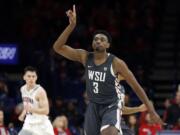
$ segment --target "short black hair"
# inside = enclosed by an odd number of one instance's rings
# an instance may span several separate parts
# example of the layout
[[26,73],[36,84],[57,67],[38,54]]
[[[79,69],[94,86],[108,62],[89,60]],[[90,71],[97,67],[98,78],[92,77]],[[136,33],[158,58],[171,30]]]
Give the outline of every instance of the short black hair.
[[108,40],[108,41],[111,45],[112,41],[112,37],[111,36],[107,31],[103,30],[96,30],[93,35],[93,39],[97,34],[102,34],[106,36]]
[[34,67],[30,66],[26,66],[24,69],[24,75],[27,71],[36,72],[37,75],[37,69]]

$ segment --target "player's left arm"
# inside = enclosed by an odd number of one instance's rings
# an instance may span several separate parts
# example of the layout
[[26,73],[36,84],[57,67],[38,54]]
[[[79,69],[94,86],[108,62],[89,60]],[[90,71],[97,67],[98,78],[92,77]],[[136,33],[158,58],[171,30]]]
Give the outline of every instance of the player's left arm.
[[156,112],[154,108],[143,89],[137,81],[135,77],[128,67],[124,61],[116,57],[115,57],[113,61],[113,69],[115,74],[119,74],[122,75],[127,82],[131,87],[133,90],[137,95],[142,102],[147,106],[148,110],[151,115],[154,122],[157,123],[163,124],[162,120],[160,118]]
[[142,105],[135,107],[133,107],[123,106],[122,110],[122,114],[124,115],[135,114],[133,113],[143,112],[147,110],[147,108],[143,103]]
[[42,114],[47,115],[49,114],[49,105],[47,95],[45,90],[43,89],[41,89],[37,94],[36,99],[37,99],[39,103],[39,107],[37,108],[33,107],[35,108],[30,108],[30,110],[28,110],[32,113]]

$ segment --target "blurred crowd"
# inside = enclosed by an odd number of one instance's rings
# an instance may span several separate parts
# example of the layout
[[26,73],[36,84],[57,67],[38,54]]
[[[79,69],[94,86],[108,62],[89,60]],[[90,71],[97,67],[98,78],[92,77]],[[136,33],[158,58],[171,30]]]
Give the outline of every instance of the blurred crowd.
[[[53,124],[54,130],[55,135],[83,135],[83,130],[84,114],[86,110],[86,107],[89,101],[86,92],[83,92],[82,101],[78,100],[68,99],[64,99],[61,97],[56,97],[54,104],[51,98],[49,98],[50,110],[49,117]],[[173,99],[166,99],[164,102],[164,113],[162,118],[165,124],[164,126],[157,124],[153,124],[147,111],[135,114],[129,115],[122,115],[126,123],[130,128],[137,135],[146,135],[149,133],[155,135],[158,131],[167,130],[177,131],[180,130],[180,90],[178,87]],[[0,98],[1,107],[0,112],[0,131],[1,135],[16,135],[21,128],[23,123],[18,120],[18,116],[19,116],[23,109],[23,105],[21,102],[15,105],[16,99],[8,97],[8,91],[7,86],[2,80],[0,83],[0,89],[1,93]],[[129,94],[125,94],[125,106],[133,106],[131,99]]]
[[[21,76],[23,66],[31,65],[36,67],[39,71],[39,83],[47,90],[50,106],[50,118],[54,127],[55,135],[82,135],[82,131],[84,118],[84,114],[88,100],[85,89],[84,69],[80,64],[65,60],[63,57],[57,55],[52,49],[53,44],[68,23],[65,11],[72,7],[73,2],[66,0],[13,0],[10,5],[8,0],[1,9],[6,15],[2,16],[0,41],[5,42],[15,42],[19,44],[20,52],[20,62],[17,69],[12,70]],[[73,48],[82,48],[91,51],[91,47],[92,35],[95,30],[100,29],[106,30],[112,35],[113,41],[110,51],[127,62],[129,67],[133,72],[139,82],[143,87],[149,97],[153,102],[154,96],[154,88],[148,76],[150,73],[149,68],[152,63],[153,50],[160,25],[164,1],[160,0],[112,0],[114,1],[105,0],[101,1],[97,0],[79,0],[75,2],[77,9],[77,26],[75,30],[72,34],[68,42]],[[9,133],[11,135],[16,135],[23,124],[17,119],[22,109],[21,97],[19,89],[24,83],[21,79],[12,80],[6,74],[8,68],[4,68],[7,70],[0,72],[0,134],[5,135]],[[127,116],[125,119],[127,123],[136,134],[145,135],[142,133],[151,131],[154,135],[157,130],[167,129],[180,130],[180,92],[176,92],[174,99],[166,99],[165,104],[163,119],[168,124],[164,127],[151,124],[148,113]],[[126,90],[126,97],[125,101],[128,106],[135,106],[141,103],[126,82],[122,82]]]

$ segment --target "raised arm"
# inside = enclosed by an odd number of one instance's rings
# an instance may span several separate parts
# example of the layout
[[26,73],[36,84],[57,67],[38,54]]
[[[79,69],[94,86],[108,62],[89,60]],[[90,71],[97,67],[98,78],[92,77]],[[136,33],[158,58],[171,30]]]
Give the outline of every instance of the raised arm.
[[134,91],[142,102],[147,106],[149,112],[154,123],[158,123],[163,124],[163,123],[159,116],[156,112],[153,106],[147,96],[143,89],[137,81],[135,77],[131,71],[129,69],[124,61],[116,57],[113,62],[113,68],[115,73],[117,74],[121,74],[124,78]]
[[73,6],[73,10],[68,10],[66,13],[69,19],[69,24],[61,34],[57,40],[55,42],[53,46],[54,50],[59,54],[65,57],[70,60],[77,61],[83,64],[85,64],[86,57],[87,55],[87,51],[86,51],[82,49],[75,49],[67,45],[66,44],[67,41],[70,35],[74,29],[76,25],[76,9],[74,4]]

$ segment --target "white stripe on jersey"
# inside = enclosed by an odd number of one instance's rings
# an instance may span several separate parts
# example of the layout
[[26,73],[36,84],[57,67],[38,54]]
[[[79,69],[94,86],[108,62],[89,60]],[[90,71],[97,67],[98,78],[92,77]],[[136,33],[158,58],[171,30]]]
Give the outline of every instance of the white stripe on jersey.
[[119,99],[119,103],[118,104],[119,108],[123,108],[122,107],[124,103],[124,96],[125,96],[121,89],[122,89],[122,87],[120,83],[118,82],[120,82],[116,75],[115,74],[113,70],[112,63],[110,69],[112,75],[116,78],[115,81],[115,87],[117,95]]
[[117,95],[119,99],[118,105],[119,109],[123,109],[122,108],[124,104],[124,100],[125,94],[123,90],[122,92],[123,87],[122,86],[119,82],[118,78],[116,78],[115,81],[115,87]]
[[112,63],[110,69],[112,75],[115,77],[116,77],[116,76],[113,70]]

